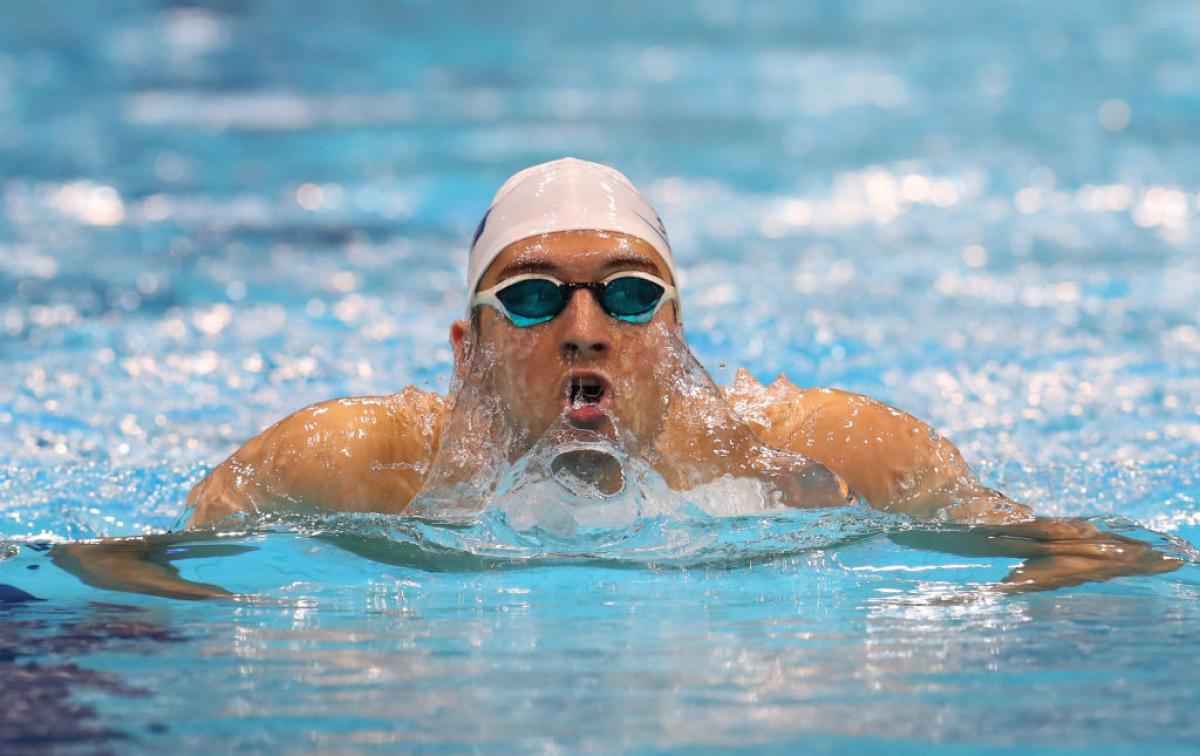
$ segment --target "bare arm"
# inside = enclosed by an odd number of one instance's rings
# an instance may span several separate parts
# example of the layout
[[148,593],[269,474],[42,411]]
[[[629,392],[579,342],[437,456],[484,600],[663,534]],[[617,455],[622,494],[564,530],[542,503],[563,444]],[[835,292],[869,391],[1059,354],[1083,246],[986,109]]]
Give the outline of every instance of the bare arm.
[[1026,521],[1007,525],[974,524],[961,529],[898,532],[889,535],[894,542],[917,548],[969,556],[1012,557],[1025,559],[993,589],[1008,593],[1050,590],[1123,576],[1156,574],[1176,570],[1183,564],[1181,560],[1164,555],[1144,542],[1102,531],[1087,521],[1041,517],[1035,517]]
[[173,533],[155,536],[107,539],[97,543],[76,543],[56,545],[50,553],[51,560],[59,567],[73,574],[85,583],[103,589],[183,599],[233,598],[234,594],[215,584],[194,582],[182,578],[173,562],[184,558],[225,556],[254,550],[247,546],[225,545],[188,546],[200,535]]
[[1179,568],[1181,561],[1164,556],[1143,542],[1104,532],[1086,521],[1036,517],[1032,509],[980,484],[955,446],[919,419],[864,396],[828,389],[801,390],[783,378],[764,388],[746,374],[739,374],[738,382],[727,392],[732,404],[757,422],[767,442],[817,459],[844,478],[872,507],[936,522],[970,526],[959,531],[898,534],[892,538],[913,546],[965,554],[1014,557],[1025,559],[997,588],[1009,592],[1052,589],[1124,575],[1154,574]]

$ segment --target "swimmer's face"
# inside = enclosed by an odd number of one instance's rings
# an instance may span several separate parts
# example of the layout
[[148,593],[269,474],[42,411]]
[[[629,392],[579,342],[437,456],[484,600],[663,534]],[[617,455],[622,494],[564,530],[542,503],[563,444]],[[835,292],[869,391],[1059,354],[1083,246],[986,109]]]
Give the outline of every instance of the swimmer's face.
[[[648,324],[624,322],[606,314],[590,291],[576,290],[561,313],[547,322],[520,328],[491,306],[477,308],[477,330],[464,320],[456,321],[450,330],[458,375],[466,382],[473,360],[485,353],[490,361],[486,389],[499,397],[510,421],[534,440],[562,417],[579,428],[607,424],[600,413],[611,415],[620,427],[649,442],[657,432],[664,407],[664,369],[679,329],[674,301],[665,302]],[[489,267],[478,289],[488,289],[514,276],[531,273],[546,274],[564,282],[599,282],[621,271],[645,272],[673,284],[669,271],[654,248],[638,238],[614,232],[562,231],[518,241],[507,247]]]

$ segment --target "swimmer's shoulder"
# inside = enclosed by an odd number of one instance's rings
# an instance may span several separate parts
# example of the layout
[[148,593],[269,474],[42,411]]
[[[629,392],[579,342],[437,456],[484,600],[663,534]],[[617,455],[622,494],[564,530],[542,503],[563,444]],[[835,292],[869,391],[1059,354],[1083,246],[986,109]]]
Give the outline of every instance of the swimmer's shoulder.
[[[819,415],[838,415],[866,407],[883,408],[887,406],[865,396],[837,389],[798,386],[782,373],[770,385],[764,385],[746,370],[742,369],[737,372],[733,385],[721,389],[725,398],[743,419],[767,442],[777,446],[786,446],[787,441],[804,432]],[[899,412],[888,407],[893,412]]]
[[296,415],[305,421],[329,428],[333,427],[365,431],[358,437],[403,444],[417,441],[422,447],[439,436],[448,402],[444,395],[410,386],[397,393],[388,395],[347,397],[323,401],[300,410]]
[[333,488],[340,500],[339,507],[363,511],[389,511],[402,499],[406,501],[422,485],[440,438],[447,402],[443,396],[409,386],[396,394],[332,399],[307,407],[281,422],[287,426],[285,446],[300,453],[291,457],[300,477],[323,479],[308,486],[308,490]]
[[342,456],[364,462],[369,459],[373,465],[417,465],[432,458],[438,444],[447,406],[446,397],[410,386],[395,394],[331,399],[307,407],[284,421],[305,435],[305,445],[328,445]]
[[973,496],[978,484],[956,448],[924,422],[911,415],[870,397],[836,389],[798,387],[783,375],[766,387],[741,370],[733,386],[724,391],[729,403],[767,444],[817,459],[845,479],[851,488],[875,507],[918,514],[938,509],[968,488]]
[[330,399],[304,408],[271,425],[237,450],[193,489],[188,500],[195,509],[192,526],[238,511],[296,510],[401,512],[423,484],[440,437],[448,403],[442,395],[410,387],[392,395]]

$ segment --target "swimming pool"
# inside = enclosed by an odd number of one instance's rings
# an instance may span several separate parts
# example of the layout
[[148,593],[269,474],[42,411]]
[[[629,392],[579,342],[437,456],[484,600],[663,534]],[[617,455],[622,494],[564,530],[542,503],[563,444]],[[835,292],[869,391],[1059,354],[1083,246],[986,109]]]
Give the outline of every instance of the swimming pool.
[[[1200,570],[1200,465],[1200,79],[1197,6],[1184,2],[1001,5],[963,8],[944,3],[615,3],[589,10],[552,4],[257,4],[59,3],[39,16],[0,6],[0,538],[0,697],[0,740],[31,749],[49,743],[118,750],[373,750],[662,751],[729,748],[818,752],[1190,751],[1200,743]],[[710,521],[656,520],[639,529],[559,542],[532,542],[489,521],[464,531],[372,517],[188,543],[177,564],[185,576],[260,596],[254,603],[190,603],[91,589],[53,565],[43,545],[52,540],[159,532],[177,525],[188,488],[239,443],[292,409],[333,396],[445,387],[467,240],[495,186],[515,168],[568,153],[615,164],[655,200],[680,256],[691,346],[722,384],[739,368],[872,394],[927,419],[957,443],[985,481],[1049,514],[1098,517],[1102,525],[1154,539],[1190,560],[1179,572],[1021,597],[956,602],[969,585],[999,578],[1012,562],[907,550],[885,537],[892,523],[863,511]]]

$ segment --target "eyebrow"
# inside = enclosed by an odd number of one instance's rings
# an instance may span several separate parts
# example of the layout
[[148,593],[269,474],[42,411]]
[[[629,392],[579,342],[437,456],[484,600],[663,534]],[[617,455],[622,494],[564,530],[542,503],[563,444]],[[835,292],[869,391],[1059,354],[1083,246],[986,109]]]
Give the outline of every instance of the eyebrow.
[[636,255],[620,255],[611,259],[603,265],[602,271],[610,271],[618,269],[632,269],[639,270],[657,275],[661,275],[658,267],[648,258]]
[[[561,267],[553,262],[546,260],[527,259],[512,262],[501,270],[498,276],[499,280],[527,273],[538,273],[553,274],[561,278]],[[605,273],[620,269],[633,269],[660,275],[659,267],[648,258],[642,256],[625,254],[616,256],[605,262],[601,269]]]
[[560,272],[560,267],[551,262],[544,260],[519,260],[505,266],[500,272],[498,276],[499,280],[521,274],[530,273],[547,273],[547,274]]

